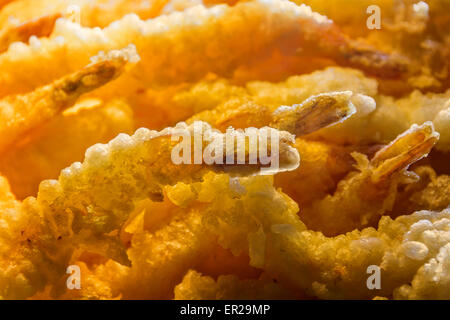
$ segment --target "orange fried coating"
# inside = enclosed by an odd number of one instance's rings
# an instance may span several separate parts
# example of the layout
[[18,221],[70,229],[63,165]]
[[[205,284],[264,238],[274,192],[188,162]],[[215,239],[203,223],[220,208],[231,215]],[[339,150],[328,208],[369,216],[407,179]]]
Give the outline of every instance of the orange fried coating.
[[[421,126],[413,126],[390,144],[378,151],[370,161],[363,155],[356,153],[352,154],[357,162],[356,168],[361,172],[357,173],[353,172],[339,182],[336,192],[303,208],[300,213],[302,220],[313,230],[320,230],[326,235],[338,235],[352,230],[375,225],[381,215],[392,208],[397,192],[398,185],[402,183],[409,183],[418,177],[413,173],[406,171],[411,164],[428,155],[428,154],[439,138],[439,134],[435,132],[431,123],[426,123]],[[336,220],[331,224],[326,221]]]
[[[7,298],[25,298],[43,289],[46,284],[55,283],[54,291],[58,292],[58,283],[75,249],[79,246],[85,250],[100,254],[127,265],[129,261],[118,233],[121,227],[129,217],[136,201],[148,199],[162,201],[162,186],[173,184],[179,181],[197,181],[207,172],[212,170],[219,171],[228,170],[237,175],[258,174],[263,164],[259,162],[255,165],[218,164],[208,165],[204,163],[192,165],[186,164],[177,165],[172,162],[172,150],[177,144],[170,138],[178,133],[192,133],[195,127],[181,124],[174,128],[168,128],[161,132],[141,128],[131,137],[125,134],[120,134],[107,145],[97,144],[87,150],[85,160],[82,164],[77,162],[62,171],[58,180],[46,180],[41,183],[37,198],[29,197],[21,204],[8,196],[5,200],[8,208],[12,206],[12,212],[2,215],[2,226],[5,232],[0,239],[2,247],[2,253],[9,256],[10,260],[2,260],[0,267],[0,296]],[[298,166],[299,157],[297,151],[291,147],[294,138],[287,132],[280,132],[278,136],[280,155],[279,170],[290,170]],[[203,127],[205,137],[212,134],[210,125],[198,123]],[[216,133],[220,143],[225,144],[227,134]],[[245,152],[256,152],[250,148]],[[111,198],[111,192],[116,192],[115,196]],[[104,193],[106,184],[110,187]]]
[[[197,6],[180,13],[173,13],[145,21],[140,20],[136,15],[128,15],[103,29],[87,28],[63,19],[59,20],[49,38],[42,38],[33,55],[33,64],[30,60],[30,52],[36,45],[17,44],[0,56],[0,67],[6,72],[0,80],[0,95],[10,92],[23,92],[42,85],[42,81],[49,82],[87,63],[88,58],[99,51],[122,48],[130,43],[135,44],[141,58],[140,62],[123,81],[103,92],[104,95],[118,94],[129,95],[131,88],[133,93],[137,90],[158,84],[179,83],[199,80],[209,73],[215,73],[222,76],[231,76],[233,71],[255,59],[263,59],[268,54],[281,49],[284,55],[291,56],[301,54],[300,64],[308,64],[308,58],[312,53],[344,65],[359,67],[368,72],[381,75],[388,78],[400,78],[414,71],[407,59],[381,52],[373,48],[350,39],[340,32],[329,19],[311,11],[308,6],[299,6],[287,0],[255,1],[239,3],[232,7],[221,5],[208,8]],[[36,62],[46,66],[45,75],[30,79],[30,75],[35,75],[39,72],[36,68]],[[51,61],[59,67],[52,68],[47,61]],[[235,40],[235,34],[240,35],[238,44]],[[21,64],[20,72],[14,67]],[[70,65],[65,58],[70,56]],[[168,26],[162,31],[161,25]],[[275,23],[280,19],[284,23]]]
[[131,134],[134,130],[133,116],[130,108],[122,101],[114,101],[104,102],[100,100],[85,99],[78,102],[71,108],[49,120],[45,123],[32,131],[18,143],[4,152],[0,158],[0,172],[9,180],[13,192],[19,200],[31,196],[36,196],[39,184],[42,180],[57,178],[61,170],[76,161],[81,161],[87,148],[96,143],[106,143],[120,133],[126,133]]
[[30,93],[23,95],[8,96],[1,100],[0,118],[1,122],[0,129],[0,153],[18,141],[24,135],[32,129],[38,126],[47,120],[73,105],[79,96],[103,85],[119,76],[128,61],[128,56],[118,52],[111,52],[108,58],[97,61],[76,72],[56,81],[49,85],[37,89]]
[[[129,0],[0,0],[0,299],[450,299],[450,58],[450,1],[444,0]],[[69,266],[80,268],[81,288],[71,289],[67,282]],[[381,9],[380,29],[370,29],[368,7]],[[369,269],[380,272],[381,288],[369,289]]]

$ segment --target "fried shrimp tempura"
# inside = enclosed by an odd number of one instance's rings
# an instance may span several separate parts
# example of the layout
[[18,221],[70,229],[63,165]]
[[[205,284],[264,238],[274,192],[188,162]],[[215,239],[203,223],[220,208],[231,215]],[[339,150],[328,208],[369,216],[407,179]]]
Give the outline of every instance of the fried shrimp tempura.
[[[449,149],[450,141],[448,131],[450,92],[438,94],[425,94],[415,91],[405,97],[397,99],[379,93],[377,81],[366,77],[361,73],[355,70],[332,67],[322,71],[318,71],[308,75],[292,77],[281,83],[251,82],[247,84],[246,89],[256,103],[267,105],[287,105],[299,103],[311,95],[325,92],[351,90],[358,99],[351,101],[357,109],[356,113],[349,119],[334,126],[315,132],[306,138],[345,145],[359,145],[381,143],[387,143],[406,130],[413,124],[421,124],[427,121],[432,121],[436,129],[440,134],[440,139],[436,148],[445,152]],[[371,99],[364,99],[360,94],[373,98],[376,103]]]
[[282,187],[284,191],[302,206],[311,204],[313,200],[321,199],[336,187],[337,182],[353,169],[353,165],[356,163],[350,154],[356,150],[372,156],[377,147],[367,147],[351,146],[345,147],[307,140],[303,140],[303,136],[346,121],[356,113],[362,113],[362,108],[369,104],[374,104],[372,98],[359,94],[353,94],[349,91],[325,93],[310,97],[301,103],[290,107],[286,106],[275,108],[275,103],[271,102],[268,106],[256,104],[252,99],[265,101],[258,96],[258,92],[252,92],[256,96],[245,95],[243,99],[232,99],[211,110],[200,112],[187,121],[201,120],[206,121],[223,130],[230,126],[238,128],[244,128],[250,125],[262,126],[267,125],[296,134],[297,138],[295,146],[302,156],[302,164],[298,169],[276,176],[276,185]]
[[201,120],[206,121],[223,130],[230,126],[238,128],[244,128],[250,125],[263,126],[268,124],[273,127],[293,133],[297,136],[295,147],[302,156],[302,165],[295,170],[277,175],[276,180],[276,185],[282,187],[284,191],[301,205],[310,205],[313,200],[321,199],[336,187],[337,182],[353,169],[355,162],[350,154],[354,151],[366,152],[371,155],[376,148],[364,147],[344,147],[331,145],[321,142],[302,140],[302,136],[339,123],[344,122],[356,112],[360,110],[360,105],[354,106],[352,101],[358,102],[362,99],[371,99],[360,95],[353,95],[349,92],[333,92],[310,97],[301,103],[290,107],[284,106],[275,109],[271,106],[261,106],[252,101],[251,97],[240,99],[232,99],[214,109],[200,112],[187,121]]
[[128,14],[132,13],[137,15],[144,20],[158,16],[165,9],[165,13],[170,12],[166,7],[171,2],[167,0],[117,0],[113,1],[109,0],[98,0],[94,1],[88,0],[21,0],[17,1],[0,10],[0,52],[6,51],[12,42],[27,42],[31,36],[39,38],[48,37],[52,32],[57,19],[63,17],[87,27],[104,27]]
[[301,104],[290,106],[283,106],[274,110],[265,106],[259,106],[251,101],[232,100],[210,111],[205,111],[193,116],[187,122],[192,122],[198,120],[206,121],[215,127],[223,130],[228,127],[245,128],[251,125],[259,127],[269,126],[283,131],[287,131],[297,136],[304,135],[335,124],[344,121],[357,111],[351,101],[352,93],[348,91],[346,92],[334,92],[310,97]]
[[[4,52],[8,49],[9,45],[15,42],[27,42],[31,36],[38,37],[46,37],[50,35],[53,30],[54,25],[57,19],[61,17],[62,15],[58,13],[50,15],[46,15],[36,19],[34,19],[25,23],[17,25],[7,28],[3,28],[0,34],[0,52]],[[32,41],[36,41],[34,37]]]
[[[201,179],[204,173],[212,170],[223,171],[229,169],[236,175],[258,174],[263,164],[241,166],[223,164],[211,165],[202,164],[194,165],[172,165],[171,157],[172,149],[176,144],[171,140],[172,136],[181,133],[193,132],[194,127],[181,124],[174,128],[168,128],[160,133],[141,128],[131,137],[122,133],[107,145],[98,144],[88,149],[83,164],[75,163],[61,172],[59,180],[47,180],[41,183],[37,199],[29,196],[22,204],[7,197],[7,204],[19,205],[16,210],[2,214],[2,226],[6,228],[1,240],[2,244],[2,254],[11,258],[2,261],[0,276],[0,295],[4,298],[25,298],[44,288],[45,284],[58,282],[74,250],[78,246],[113,259],[127,265],[129,262],[117,233],[133,209],[135,201],[149,199],[160,201],[163,197],[162,187],[180,181],[191,182]],[[297,151],[290,146],[293,142],[293,137],[286,132],[280,132],[278,137],[280,154],[279,170],[290,170],[297,167],[299,159]],[[205,137],[213,133],[209,125],[200,123],[204,129]],[[216,137],[225,145],[227,134],[216,133]],[[109,192],[102,191],[107,184]]]
[[[401,298],[401,288],[405,292],[412,291],[409,284],[411,280],[416,283],[413,287],[417,288],[416,296],[424,295],[429,299],[448,299],[448,273],[443,272],[433,279],[426,274],[438,273],[439,268],[447,268],[449,262],[448,247],[449,210],[438,212],[418,212],[409,216],[402,216],[393,221],[387,217],[382,217],[377,231],[371,228],[360,231],[353,231],[342,236],[334,238],[326,238],[320,233],[296,231],[287,226],[276,226],[271,230],[278,235],[274,237],[274,249],[268,249],[271,259],[267,261],[278,274],[302,288],[308,287],[311,293],[321,298],[329,299],[338,298],[372,298],[374,293],[367,289],[365,271],[369,265],[380,266],[383,280],[378,295],[397,298]],[[280,251],[282,246],[295,254],[289,257]],[[298,273],[286,272],[294,267]]]
[[[449,89],[449,59],[448,42],[445,37],[450,27],[450,3],[446,0],[431,0],[427,1],[401,0],[394,1],[390,0],[332,0],[328,1],[314,0],[299,0],[294,2],[307,4],[315,11],[326,16],[334,21],[345,33],[355,37],[361,37],[379,49],[389,52],[393,51],[398,52],[420,63],[422,74],[417,77],[412,77],[402,84],[398,83],[380,83],[384,90],[390,90],[394,93],[398,90],[403,91],[403,87],[411,85],[417,88],[442,92]],[[381,13],[379,29],[372,30],[366,26],[370,22],[368,10],[377,10]],[[372,14],[377,11],[371,11]]]
[[398,99],[382,95],[375,96],[376,103],[376,107],[365,106],[365,111],[358,116],[358,112],[350,119],[346,122],[313,134],[310,138],[315,139],[325,139],[328,141],[341,144],[352,144],[385,143],[395,138],[397,135],[406,130],[413,124],[420,124],[431,120],[436,129],[440,134],[440,139],[436,147],[439,150],[446,152],[450,149],[449,118],[450,110],[450,91],[442,94],[425,94],[415,91],[408,96]]
[[[75,103],[79,96],[103,85],[119,76],[127,63],[132,58],[134,46],[122,51],[114,51],[95,59],[93,63],[78,71],[56,81],[49,85],[37,89],[30,93],[24,95],[8,96],[0,101],[1,110],[0,113],[0,152],[4,151],[8,146],[13,145],[28,132]],[[127,54],[131,49],[131,55]]]
[[327,235],[338,235],[352,230],[375,225],[382,214],[392,209],[395,200],[399,184],[411,182],[419,177],[413,173],[407,171],[409,166],[427,155],[439,139],[439,134],[434,131],[433,124],[429,122],[420,126],[414,125],[390,144],[378,151],[370,161],[363,154],[352,154],[357,162],[356,166],[360,173],[350,173],[348,177],[340,182],[335,193],[315,202],[311,206],[301,208],[300,213],[301,218],[310,229],[320,231]]
[[[298,6],[289,1],[284,0],[254,1],[239,3],[235,6],[218,5],[207,9],[200,5],[185,11],[142,21],[135,15],[129,15],[102,30],[86,28],[64,19],[57,20],[54,32],[47,38],[40,39],[39,43],[27,45],[17,43],[0,56],[0,67],[4,73],[0,80],[0,96],[10,92],[23,92],[42,85],[42,81],[48,82],[85,64],[90,56],[101,50],[107,50],[124,47],[131,42],[135,44],[141,58],[140,62],[123,81],[101,92],[105,95],[118,94],[129,95],[133,85],[133,91],[157,84],[179,83],[198,80],[212,72],[222,76],[231,75],[239,66],[247,64],[250,59],[258,58],[265,59],[263,53],[281,49],[287,55],[297,55],[301,52],[307,57],[311,49],[315,54],[345,65],[359,66],[368,72],[372,72],[388,77],[398,78],[410,72],[408,63],[394,55],[389,55],[367,47],[347,38],[336,29],[332,22],[325,17],[313,12],[306,6]],[[51,61],[59,68],[46,67],[45,76],[35,77],[29,76],[42,72],[42,66],[47,66],[47,61]],[[235,37],[236,33],[240,35],[238,45]],[[16,69],[17,64],[21,66],[20,73]],[[308,59],[304,58],[301,63],[308,63]],[[282,19],[283,23],[273,23]],[[36,65],[41,67],[38,72]]]
[[[430,262],[433,266],[430,271],[447,265],[449,257],[445,249],[449,240],[449,211],[435,212],[419,212],[393,220],[386,216],[381,219],[378,229],[368,228],[361,231],[355,231],[333,238],[327,238],[321,233],[308,230],[296,215],[297,207],[289,198],[276,192],[264,176],[250,179],[241,179],[240,183],[247,192],[238,199],[234,200],[225,193],[215,194],[211,191],[203,191],[210,197],[210,207],[205,209],[203,221],[208,224],[208,228],[219,236],[219,243],[235,252],[242,250],[249,252],[251,265],[262,269],[288,287],[302,291],[321,298],[370,298],[377,294],[392,297],[396,289],[408,284],[415,277],[421,278],[421,285],[429,298],[449,298],[449,293],[445,284],[449,281],[448,274],[443,273],[434,284],[420,275]],[[377,292],[369,290],[366,285],[367,275],[366,270],[369,265],[379,265],[382,273],[382,289]],[[227,208],[219,209],[226,204]],[[253,216],[250,220],[246,215]],[[223,180],[222,186],[227,182]]]
[[[172,221],[156,231],[136,231],[137,238],[132,243],[128,253],[133,263],[126,271],[115,263],[106,263],[96,275],[104,281],[104,274],[121,274],[109,282],[112,293],[125,292],[125,297],[154,298],[164,291],[167,298],[177,280],[181,282],[181,274],[195,268],[199,260],[204,259],[214,240],[237,255],[243,252],[249,254],[251,266],[261,269],[295,297],[306,293],[310,296],[328,299],[339,298],[372,298],[376,295],[393,298],[424,296],[430,299],[448,298],[448,274],[442,273],[432,281],[432,275],[437,273],[448,264],[449,211],[436,212],[424,211],[399,217],[395,220],[385,216],[380,220],[378,229],[370,228],[355,230],[344,235],[328,238],[321,233],[308,230],[297,215],[298,207],[291,199],[273,188],[271,177],[253,177],[240,179],[232,183],[227,175],[205,175],[203,182],[191,184],[195,194],[177,193],[176,202],[186,203],[184,199],[190,199],[183,218],[178,214],[174,215]],[[380,266],[382,275],[381,290],[374,291],[367,288],[367,268],[371,265]],[[187,282],[182,283],[175,292],[180,296],[192,294],[192,299],[201,294]],[[205,294],[209,297],[220,296],[224,292],[221,285],[214,285]],[[185,188],[181,183],[174,188]],[[190,224],[195,221],[195,228]]]

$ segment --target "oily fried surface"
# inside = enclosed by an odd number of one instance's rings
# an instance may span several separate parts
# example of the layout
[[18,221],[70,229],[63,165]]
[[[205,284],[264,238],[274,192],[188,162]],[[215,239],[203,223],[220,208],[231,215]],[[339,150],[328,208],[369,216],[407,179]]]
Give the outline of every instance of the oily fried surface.
[[[204,0],[14,0],[0,3],[0,299],[450,299],[450,68],[449,5],[447,0],[362,0]],[[381,8],[381,30],[369,30],[367,23],[369,5]],[[68,266],[79,266],[81,287],[72,290],[66,282]],[[379,268],[381,289],[368,289],[368,268]],[[270,157],[270,163],[262,161],[265,146]]]
[[112,51],[105,55],[103,54],[97,57],[93,57],[93,63],[78,71],[55,81],[49,85],[41,87],[29,93],[22,95],[14,95],[6,97],[0,101],[1,108],[0,113],[0,118],[2,122],[0,126],[0,152],[4,151],[8,146],[13,145],[29,131],[37,127],[46,121],[74,104],[78,97],[83,94],[101,86],[119,76],[129,60],[137,59],[134,47],[130,46],[122,51]]
[[[176,145],[171,138],[178,132],[191,132],[195,127],[181,124],[174,128],[168,128],[160,132],[140,129],[131,137],[125,134],[120,134],[106,145],[96,144],[88,149],[83,163],[76,162],[62,171],[58,180],[46,180],[40,184],[37,198],[29,197],[11,213],[2,216],[7,233],[2,236],[3,253],[11,258],[4,261],[1,270],[3,285],[0,293],[3,298],[25,298],[42,289],[47,283],[55,283],[55,295],[58,291],[58,280],[63,274],[64,267],[77,247],[111,258],[127,266],[133,258],[132,254],[128,258],[118,233],[133,210],[137,201],[148,199],[161,201],[163,194],[162,186],[173,184],[179,181],[197,181],[208,171],[229,171],[236,175],[258,174],[263,164],[241,166],[230,164],[186,164],[179,166],[171,162],[172,150]],[[281,132],[278,137],[281,157],[279,170],[290,170],[297,167],[299,159],[297,151],[292,147],[293,137],[286,132]],[[216,132],[217,143],[225,144],[227,134]],[[210,126],[205,123],[196,123],[204,128],[205,137],[212,134]],[[146,245],[147,234],[142,234],[142,240],[137,237],[132,240]],[[7,204],[16,202],[8,196],[5,200]],[[194,216],[193,226],[199,225]],[[12,281],[12,285],[7,285],[7,281]],[[165,246],[171,242],[163,241]],[[137,257],[139,262],[141,257],[140,253]],[[116,195],[111,199],[112,192]],[[182,241],[176,237],[175,241]],[[246,152],[254,152],[250,149]]]
[[[197,6],[180,13],[175,13],[143,21],[135,15],[128,15],[103,29],[85,28],[66,19],[58,20],[50,37],[28,45],[17,43],[0,57],[0,66],[5,72],[1,80],[2,88],[0,95],[10,92],[22,92],[41,85],[42,81],[49,82],[66,73],[73,71],[74,67],[86,64],[88,58],[101,50],[119,49],[133,43],[139,52],[141,60],[119,92],[126,93],[130,86],[135,86],[134,90],[156,84],[178,83],[199,80],[210,72],[229,77],[238,67],[247,65],[253,56],[264,61],[265,55],[261,57],[261,52],[270,52],[282,50],[283,55],[296,56],[299,52],[306,51],[296,63],[309,64],[310,49],[323,58],[345,65],[358,66],[365,70],[392,78],[402,77],[414,71],[406,59],[384,53],[348,38],[343,34],[325,17],[313,12],[306,6],[298,6],[292,2],[275,0],[242,2],[232,7],[221,5],[211,7]],[[46,67],[46,72],[39,77],[32,77],[39,72],[29,56],[36,46],[32,59]],[[53,68],[45,62],[51,61],[59,67]],[[239,43],[235,42],[234,34],[240,34]],[[160,32],[161,25],[167,25],[167,29]],[[13,67],[21,64],[20,72]],[[282,19],[282,24],[274,22]],[[176,46],[179,50],[169,50]],[[286,69],[285,76],[290,74]],[[292,36],[286,38],[286,33]]]
[[230,275],[225,275],[221,276],[215,281],[212,277],[203,276],[197,272],[190,270],[185,276],[182,282],[175,287],[175,299],[186,300],[200,300],[205,299],[209,300],[224,299],[240,299],[244,300],[255,299],[261,300],[268,299],[293,299],[294,295],[286,289],[279,285],[274,281],[269,279],[245,280],[239,280],[236,276]]
[[8,179],[12,185],[14,193],[18,198],[23,199],[28,196],[37,194],[39,184],[42,180],[57,178],[61,168],[68,166],[75,161],[81,161],[87,148],[96,143],[107,142],[119,133],[132,133],[133,127],[132,111],[123,101],[112,101],[105,103],[100,100],[85,100],[77,104],[65,114],[58,115],[42,126],[33,130],[32,135],[25,138],[15,148],[4,153],[0,160],[0,170]]
[[[334,237],[327,238],[321,233],[308,230],[296,213],[298,208],[294,202],[274,189],[270,177],[258,177],[240,179],[237,186],[225,175],[219,176],[211,174],[205,177],[204,182],[193,185],[198,194],[197,199],[191,197],[188,214],[182,220],[175,218],[166,226],[159,230],[146,232],[147,244],[143,247],[140,239],[127,251],[133,262],[127,274],[122,274],[122,280],[115,279],[112,283],[119,291],[126,292],[131,283],[140,283],[140,289],[134,287],[131,293],[138,293],[138,298],[155,298],[155,288],[150,284],[179,280],[184,271],[188,274],[175,290],[175,296],[196,298],[203,297],[215,298],[225,296],[248,281],[248,285],[236,297],[244,296],[255,287],[261,288],[260,297],[264,297],[265,292],[275,298],[283,287],[287,288],[288,297],[293,298],[307,294],[312,297],[329,298],[373,298],[376,294],[391,298],[406,298],[405,292],[429,298],[444,298],[449,294],[446,285],[448,278],[445,272],[433,280],[424,274],[436,274],[441,267],[445,268],[448,263],[448,209],[441,212],[422,211],[393,220],[388,217],[382,218],[377,229],[369,228]],[[236,255],[246,252],[249,256],[251,266],[262,270],[280,285],[274,285],[272,280],[239,280],[234,277],[218,277],[215,284],[211,278],[202,279],[188,270],[196,268],[192,256],[204,260],[208,246],[216,235],[218,243]],[[382,291],[374,292],[366,287],[366,270],[369,265],[378,265],[382,269]],[[198,246],[197,242],[179,244],[172,239],[178,235],[178,239],[187,239],[182,236],[197,232],[202,245]],[[140,260],[145,256],[151,257],[172,244],[171,254]],[[195,228],[191,223],[199,219],[203,222]],[[158,267],[160,278],[153,272],[147,272]],[[245,190],[241,196],[236,196],[237,190]],[[198,202],[203,203],[203,208],[198,210]],[[175,229],[178,224],[184,225],[182,229]],[[202,282],[210,283],[207,290]],[[138,275],[140,280],[131,280]],[[267,286],[274,288],[266,292]]]

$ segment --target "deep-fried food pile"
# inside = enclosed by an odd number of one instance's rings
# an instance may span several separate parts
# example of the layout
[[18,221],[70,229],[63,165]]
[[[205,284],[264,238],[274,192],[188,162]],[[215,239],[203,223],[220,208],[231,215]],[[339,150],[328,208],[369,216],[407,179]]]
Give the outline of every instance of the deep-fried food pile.
[[446,0],[232,0],[0,0],[0,299],[450,299],[450,2]]

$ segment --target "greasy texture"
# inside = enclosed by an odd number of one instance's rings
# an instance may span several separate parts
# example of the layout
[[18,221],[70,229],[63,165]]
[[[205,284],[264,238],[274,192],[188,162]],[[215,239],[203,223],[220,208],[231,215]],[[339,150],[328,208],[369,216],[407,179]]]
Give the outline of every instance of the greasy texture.
[[134,130],[133,116],[132,111],[126,103],[117,100],[105,102],[99,100],[85,99],[78,102],[72,107],[38,127],[32,130],[32,135],[28,135],[13,147],[5,151],[0,158],[0,171],[10,182],[12,190],[18,199],[23,199],[28,196],[37,194],[39,183],[46,179],[54,179],[58,177],[61,169],[66,167],[76,161],[82,161],[87,148],[96,143],[106,143],[120,133],[126,133],[131,134]]
[[134,47],[130,47],[131,53],[128,53],[126,48],[123,52],[119,51],[112,51],[104,56],[94,57],[94,62],[79,71],[62,78],[49,85],[39,88],[28,94],[8,96],[0,101],[0,119],[1,123],[0,128],[0,153],[10,144],[15,143],[26,133],[74,104],[77,98],[84,93],[88,92],[103,85],[119,76],[127,62],[131,59],[135,59],[133,51]]
[[[0,2],[0,299],[450,299],[450,14],[448,0],[134,0],[17,0]],[[370,29],[374,9],[381,8],[380,29]],[[379,272],[380,287],[370,289],[372,271]]]
[[[272,285],[271,298],[276,298],[280,292],[292,291],[292,297],[306,294],[322,298],[373,298],[377,295],[401,298],[403,292],[436,299],[448,297],[448,273],[439,273],[439,268],[445,268],[448,263],[449,211],[436,212],[424,211],[392,220],[389,216],[382,218],[377,229],[371,228],[353,231],[344,235],[328,238],[321,233],[308,230],[297,215],[298,206],[285,195],[273,188],[271,177],[256,177],[240,179],[232,183],[226,175],[214,175],[208,174],[202,183],[193,184],[191,188],[195,193],[179,193],[176,202],[187,210],[182,219],[172,205],[160,211],[173,216],[172,222],[155,230],[144,223],[151,211],[140,217],[136,231],[136,241],[128,251],[132,264],[131,268],[121,268],[116,264],[106,263],[117,276],[110,282],[110,292],[123,292],[125,298],[171,298],[167,285],[173,284],[175,279],[181,282],[181,276],[190,269],[195,269],[213,247],[212,242],[216,241],[237,256],[243,252],[249,255],[251,266],[262,270],[280,285]],[[196,298],[220,296],[224,291],[223,286],[230,281],[219,277],[219,282],[204,293],[189,293],[201,289],[203,284],[193,284],[199,281],[191,272],[175,291],[176,296]],[[382,273],[382,290],[372,291],[366,287],[367,271],[369,265],[379,265]],[[270,285],[271,281],[260,281],[250,280],[247,288]],[[151,260],[141,258],[148,255],[155,258]],[[201,241],[182,241],[196,238]],[[186,188],[178,183],[175,188]],[[96,276],[103,278],[103,271]],[[264,289],[259,292],[264,297]],[[239,282],[230,286],[239,286]],[[438,277],[431,277],[438,272]]]
[[[209,72],[213,72],[219,75],[231,75],[239,66],[248,64],[263,52],[264,56],[257,59],[267,60],[271,53],[277,51],[286,56],[296,56],[301,52],[299,64],[308,64],[311,53],[341,64],[361,67],[366,71],[392,78],[399,78],[413,71],[405,59],[384,53],[348,38],[335,27],[332,21],[312,11],[306,6],[298,6],[287,0],[241,2],[232,7],[219,5],[208,8],[197,6],[180,13],[176,12],[145,21],[140,20],[136,15],[128,15],[103,29],[83,27],[66,19],[58,20],[50,37],[28,44],[16,43],[0,56],[0,68],[4,71],[0,80],[0,97],[7,92],[21,92],[32,89],[86,64],[90,56],[101,50],[118,49],[133,43],[138,50],[141,60],[124,82],[113,88],[120,88],[119,93],[128,94],[134,85],[133,92],[140,88],[158,84],[176,83],[199,80]],[[48,64],[49,60],[59,67],[54,69]],[[46,66],[45,73],[38,77],[34,76],[43,72],[42,66]],[[239,43],[235,42],[235,34],[239,34]],[[116,92],[111,88],[108,93]],[[20,72],[16,69],[20,64]]]
[[[13,258],[2,261],[0,282],[1,296],[5,298],[25,298],[42,288],[48,282],[57,282],[64,270],[64,266],[75,248],[80,245],[105,255],[125,264],[129,263],[117,233],[133,209],[135,201],[146,199],[162,200],[162,186],[173,184],[179,181],[196,181],[208,170],[224,171],[229,167],[235,175],[258,173],[263,164],[243,166],[231,165],[171,165],[171,155],[174,144],[172,136],[180,132],[185,133],[192,132],[195,128],[180,124],[177,128],[169,128],[159,133],[145,129],[140,129],[131,137],[122,133],[107,145],[97,144],[87,150],[84,163],[75,163],[63,170],[58,180],[48,180],[41,183],[37,198],[27,198],[21,207],[10,194],[6,181],[2,180],[2,187],[6,193],[5,204],[6,210],[2,217],[2,226],[5,230],[1,237],[3,253]],[[296,150],[288,145],[294,140],[288,133],[279,132],[280,170],[288,170],[297,167],[299,159]],[[197,123],[204,127],[204,135],[212,134],[211,129],[207,124]],[[220,143],[225,143],[226,135],[217,133]],[[48,267],[54,268],[56,272],[48,274]],[[107,184],[108,192],[101,192]],[[127,159],[134,160],[127,164]]]

